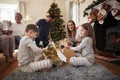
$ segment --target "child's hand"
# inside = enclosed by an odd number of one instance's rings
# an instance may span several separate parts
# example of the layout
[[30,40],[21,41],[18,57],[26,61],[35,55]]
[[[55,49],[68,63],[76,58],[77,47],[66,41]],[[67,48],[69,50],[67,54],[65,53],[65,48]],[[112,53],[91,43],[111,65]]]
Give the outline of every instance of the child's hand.
[[47,49],[45,48],[40,49],[43,51]]
[[70,49],[70,46],[66,46],[67,49]]
[[40,60],[44,60],[46,58],[42,55],[40,58]]
[[66,61],[66,64],[70,64],[70,60],[68,58]]

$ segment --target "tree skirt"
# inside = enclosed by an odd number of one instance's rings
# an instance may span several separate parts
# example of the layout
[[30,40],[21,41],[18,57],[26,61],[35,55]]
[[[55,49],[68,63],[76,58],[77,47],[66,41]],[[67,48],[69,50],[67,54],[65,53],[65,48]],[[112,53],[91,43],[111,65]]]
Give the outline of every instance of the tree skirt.
[[71,65],[68,65],[64,64],[63,66],[59,67],[52,67],[50,71],[51,72],[44,72],[40,71],[31,73],[25,73],[20,71],[19,68],[18,68],[5,78],[3,79],[6,80],[120,80],[120,77],[119,77],[115,75],[110,71],[105,68],[105,67],[100,64],[96,62],[94,65],[87,66],[83,66],[75,67]]

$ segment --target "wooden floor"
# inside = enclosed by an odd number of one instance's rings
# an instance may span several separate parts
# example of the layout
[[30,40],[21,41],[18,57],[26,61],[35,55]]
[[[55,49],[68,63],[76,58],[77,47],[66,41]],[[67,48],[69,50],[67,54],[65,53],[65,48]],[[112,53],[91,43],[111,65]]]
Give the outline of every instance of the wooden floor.
[[112,71],[112,72],[120,77],[120,66],[115,65],[105,61],[98,59],[95,60],[105,66],[108,70]]
[[[1,80],[9,74],[18,67],[18,62],[16,61],[13,63],[5,63],[5,59],[3,55],[1,53],[0,55],[0,80]],[[100,63],[106,67],[106,69],[107,67],[109,71],[110,70],[115,74],[119,76],[120,76],[120,66],[117,66],[110,63],[102,60],[96,59],[96,61]],[[16,57],[16,55],[13,56]]]
[[[5,62],[5,58],[0,52],[0,80],[4,79],[3,78],[9,74],[18,67],[18,62],[16,61],[13,63],[7,63]],[[13,56],[16,58],[16,55]]]

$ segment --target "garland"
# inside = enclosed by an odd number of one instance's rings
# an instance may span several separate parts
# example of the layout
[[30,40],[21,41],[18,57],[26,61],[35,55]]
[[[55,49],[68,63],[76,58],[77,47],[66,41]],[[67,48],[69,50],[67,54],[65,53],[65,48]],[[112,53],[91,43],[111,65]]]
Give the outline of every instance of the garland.
[[93,3],[89,5],[88,6],[85,10],[86,11],[90,9],[99,4],[105,1],[106,0],[96,0],[98,1],[93,1]]
[[105,1],[106,0],[96,0],[98,1],[93,1],[93,3],[87,6],[89,7],[85,8],[84,13],[84,17],[89,14],[86,12],[86,11],[93,8],[94,7],[99,4]]
[[[84,15],[84,17],[89,14],[86,12],[86,11],[90,9],[91,9],[99,4],[104,2],[105,1],[107,0],[96,0],[98,1],[93,1],[93,3],[87,6],[89,7],[85,8],[84,13],[83,17]],[[120,2],[120,0],[116,0],[119,2]]]

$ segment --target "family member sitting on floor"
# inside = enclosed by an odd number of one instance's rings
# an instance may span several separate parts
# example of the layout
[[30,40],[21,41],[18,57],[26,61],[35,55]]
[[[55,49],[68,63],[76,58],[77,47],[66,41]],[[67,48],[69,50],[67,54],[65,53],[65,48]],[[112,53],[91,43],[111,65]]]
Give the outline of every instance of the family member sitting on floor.
[[20,40],[24,33],[26,25],[22,23],[21,19],[22,21],[22,17],[21,13],[17,12],[15,14],[15,23],[12,24],[13,35],[15,35],[15,40],[16,48],[19,44]]
[[75,47],[69,47],[69,46],[67,47],[73,50],[77,52],[76,53],[75,56],[70,58],[70,60],[67,60],[67,63],[69,63],[75,66],[88,65],[92,65],[93,64],[95,59],[94,56],[94,48],[93,50],[94,46],[93,48],[94,41],[93,36],[93,31],[92,26],[88,23],[84,23],[86,24],[81,25],[81,31],[80,32],[82,39],[81,43],[77,46]]
[[[68,39],[72,42],[72,46],[76,46],[77,43],[79,43],[79,39],[80,37],[79,32],[80,31],[79,28],[77,27],[76,26],[74,21],[73,20],[69,20],[67,23],[67,35]],[[78,30],[79,30],[79,31],[78,31]]]
[[41,20],[37,21],[36,25],[38,26],[39,33],[36,39],[35,40],[37,46],[40,47],[46,47],[49,43],[49,39],[51,39],[49,35],[52,24],[50,23],[54,20],[54,16],[50,15],[47,15],[45,19],[39,19]]
[[21,38],[23,39],[20,40],[20,43],[18,51],[18,61],[21,71],[26,72],[32,72],[37,71],[41,69],[44,69],[52,67],[53,62],[49,59],[41,60],[36,61],[35,58],[35,56],[42,55],[41,53],[43,49],[40,48],[36,46],[35,42],[34,41],[37,36],[38,32],[37,26],[33,24],[28,24],[26,27],[25,32],[25,36]]

